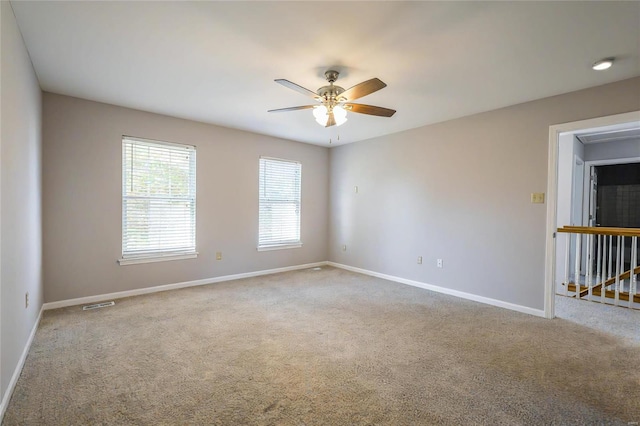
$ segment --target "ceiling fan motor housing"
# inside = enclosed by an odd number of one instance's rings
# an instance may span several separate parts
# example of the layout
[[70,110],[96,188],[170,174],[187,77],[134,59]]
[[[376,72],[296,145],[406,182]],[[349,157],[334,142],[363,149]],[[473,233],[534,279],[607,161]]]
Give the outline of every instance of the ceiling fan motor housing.
[[345,89],[339,86],[333,84],[338,78],[340,72],[333,70],[329,70],[325,72],[325,76],[327,80],[330,84],[326,86],[319,88],[317,92],[321,102],[331,111],[333,107],[337,104],[346,100],[347,99],[340,99],[339,95],[343,93]]
[[336,102],[340,101],[338,96],[346,90],[340,86],[336,86],[332,84],[333,85],[324,86],[320,88],[317,92],[319,97],[321,101],[332,101]]

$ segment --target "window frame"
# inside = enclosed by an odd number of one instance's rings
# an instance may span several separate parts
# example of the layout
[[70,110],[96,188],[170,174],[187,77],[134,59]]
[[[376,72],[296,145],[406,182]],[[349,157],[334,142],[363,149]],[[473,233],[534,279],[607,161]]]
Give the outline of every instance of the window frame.
[[[167,261],[189,259],[198,257],[197,244],[197,162],[197,150],[195,145],[176,143],[138,137],[122,135],[121,142],[121,163],[121,258],[117,260],[120,265],[126,265]],[[125,204],[127,199],[135,199],[146,198],[142,196],[127,196],[125,188],[126,182],[126,163],[125,156],[126,144],[131,142],[154,146],[178,148],[189,152],[189,195],[185,197],[175,197],[174,200],[181,200],[188,199],[193,205],[193,212],[191,220],[193,231],[193,246],[186,249],[160,249],[135,252],[125,252],[125,237],[126,213]],[[171,201],[173,197],[164,197]]]
[[[299,248],[303,247],[302,238],[301,226],[302,220],[302,164],[300,161],[267,156],[260,156],[258,163],[258,225],[257,248],[258,251],[268,251]],[[269,161],[280,162],[294,164],[298,165],[298,180],[297,184],[298,188],[297,201],[296,199],[298,213],[297,214],[297,231],[298,237],[297,241],[265,244],[260,244],[261,226],[261,208],[262,198],[260,185],[262,172],[262,160]]]

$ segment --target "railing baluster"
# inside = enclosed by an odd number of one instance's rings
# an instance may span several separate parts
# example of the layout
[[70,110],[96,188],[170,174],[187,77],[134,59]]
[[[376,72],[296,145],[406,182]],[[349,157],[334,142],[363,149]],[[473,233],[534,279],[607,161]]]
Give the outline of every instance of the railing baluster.
[[595,238],[596,242],[596,251],[597,253],[595,261],[596,261],[596,271],[595,284],[601,283],[600,279],[601,271],[601,258],[602,254],[601,249],[602,251],[601,244],[601,235],[597,235],[597,238]]
[[571,241],[572,233],[567,233],[566,244],[565,260],[564,287],[564,296],[568,296],[569,281],[570,269],[570,261]]
[[[602,236],[602,240],[600,245],[599,254],[599,261],[600,259],[599,265],[600,269],[599,274],[599,279],[601,295],[600,300],[601,304],[606,302],[606,289],[604,285],[605,280],[606,258],[606,236]],[[598,238],[600,241],[601,237],[599,234]]]
[[608,270],[607,279],[610,279],[612,276],[612,261],[613,237],[611,234],[609,237],[609,244],[608,263]]
[[635,270],[637,266],[637,237],[633,236],[631,239],[631,263],[630,267],[629,290],[629,309],[633,308],[635,291],[636,291],[636,277]]
[[593,243],[594,239],[592,234],[587,234],[587,252],[586,257],[587,255],[586,269],[587,267],[586,276],[586,282],[588,294],[587,298],[590,302],[592,299],[592,283],[593,257]]
[[581,246],[582,234],[576,234],[576,249],[575,260],[574,271],[575,293],[575,297],[579,300],[580,288],[580,277],[581,255]]
[[620,265],[622,257],[622,252],[621,248],[624,241],[624,237],[618,235],[617,239],[616,262],[616,270],[615,287],[614,306],[618,306],[619,302],[620,288],[620,281],[621,267]]
[[[609,286],[604,286],[604,281],[610,280],[610,272],[611,270],[609,266],[611,257],[611,242],[612,236],[604,236],[604,243],[605,249],[604,251],[605,257],[603,260],[603,288],[602,286],[604,292],[608,291]],[[606,302],[606,293],[605,295],[605,304]],[[607,241],[609,242],[607,245]]]

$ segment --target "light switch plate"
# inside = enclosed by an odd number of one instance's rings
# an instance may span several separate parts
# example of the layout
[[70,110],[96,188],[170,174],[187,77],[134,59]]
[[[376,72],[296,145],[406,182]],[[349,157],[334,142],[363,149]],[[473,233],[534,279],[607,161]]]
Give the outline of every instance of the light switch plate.
[[545,201],[545,193],[532,193],[531,196],[531,203],[543,204]]

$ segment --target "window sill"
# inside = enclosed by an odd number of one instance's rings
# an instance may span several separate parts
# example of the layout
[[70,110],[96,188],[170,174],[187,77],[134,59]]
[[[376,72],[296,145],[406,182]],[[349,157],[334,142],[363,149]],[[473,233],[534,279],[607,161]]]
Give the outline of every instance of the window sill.
[[296,243],[292,244],[283,244],[277,245],[261,246],[257,247],[258,252],[259,251],[269,251],[276,250],[291,249],[298,248],[302,247],[302,243]]
[[181,260],[197,258],[199,252],[194,252],[192,253],[177,254],[163,255],[158,255],[139,257],[122,258],[118,260],[119,265],[123,266],[128,265],[148,263],[168,261]]

